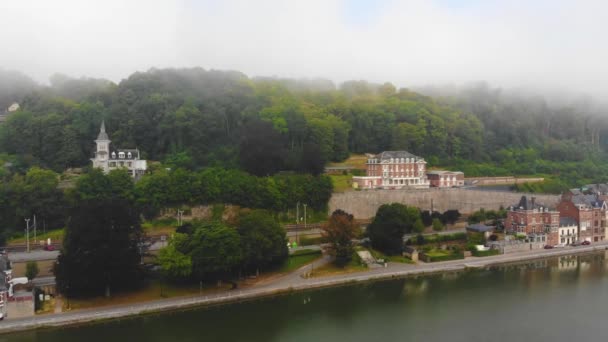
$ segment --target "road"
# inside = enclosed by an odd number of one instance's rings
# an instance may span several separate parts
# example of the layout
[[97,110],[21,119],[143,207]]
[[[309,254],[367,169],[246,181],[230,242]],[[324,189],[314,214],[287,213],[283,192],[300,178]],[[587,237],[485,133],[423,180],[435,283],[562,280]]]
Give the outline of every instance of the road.
[[406,276],[451,271],[460,271],[470,268],[476,268],[512,262],[519,262],[533,259],[597,251],[605,251],[608,246],[608,242],[594,244],[590,246],[568,247],[559,249],[539,250],[480,258],[470,257],[463,260],[457,260],[427,264],[426,263],[412,264],[389,263],[389,267],[372,269],[368,271],[355,273],[316,278],[305,278],[301,276],[314,268],[329,262],[328,258],[319,259],[312,265],[306,265],[292,273],[273,281],[248,288],[233,290],[211,295],[197,296],[159,300],[150,302],[74,311],[49,315],[43,315],[12,320],[8,319],[0,323],[0,332],[6,332],[24,330],[47,326],[57,326],[81,323],[105,319],[112,319],[152,312],[187,308],[196,306],[250,300],[265,296],[270,296],[293,291],[312,289],[371,280],[391,279]]

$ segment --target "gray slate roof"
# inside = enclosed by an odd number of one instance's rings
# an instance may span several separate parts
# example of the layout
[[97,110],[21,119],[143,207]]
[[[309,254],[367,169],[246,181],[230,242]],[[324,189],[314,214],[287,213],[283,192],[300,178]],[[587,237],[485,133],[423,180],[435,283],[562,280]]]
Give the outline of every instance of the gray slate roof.
[[522,196],[519,203],[515,205],[516,209],[529,210],[540,209],[542,206],[542,208],[546,208],[546,206],[542,205],[542,204],[535,201],[531,198],[529,198],[526,196]]
[[376,155],[375,158],[379,159],[381,162],[384,161],[388,161],[392,158],[414,158],[417,160],[424,160],[424,159],[406,151],[385,151],[381,153]]
[[[110,154],[110,159],[113,160],[135,160],[139,159],[139,150],[137,149],[117,149]],[[125,158],[119,158],[119,154],[120,152],[124,152],[125,154]],[[131,156],[129,159],[129,152],[131,152]]]
[[110,140],[109,137],[106,132],[105,125],[105,121],[102,121],[102,123],[100,129],[99,136],[98,134],[97,140]]
[[575,219],[570,217],[561,217],[560,220],[560,226],[570,226],[577,225],[577,223]]

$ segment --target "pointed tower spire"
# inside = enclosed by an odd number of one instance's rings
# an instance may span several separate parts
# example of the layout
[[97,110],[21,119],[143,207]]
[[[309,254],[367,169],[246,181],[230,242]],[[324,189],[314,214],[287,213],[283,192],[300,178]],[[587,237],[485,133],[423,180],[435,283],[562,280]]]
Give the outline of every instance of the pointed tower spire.
[[105,120],[103,120],[101,125],[99,134],[97,138],[97,140],[109,140],[109,137],[106,132],[105,125]]

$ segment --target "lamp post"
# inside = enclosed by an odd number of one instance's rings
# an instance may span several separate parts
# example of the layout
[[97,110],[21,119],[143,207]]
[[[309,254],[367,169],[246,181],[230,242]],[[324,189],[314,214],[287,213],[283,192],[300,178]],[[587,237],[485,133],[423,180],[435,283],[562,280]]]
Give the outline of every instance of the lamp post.
[[29,223],[30,219],[28,218],[25,219],[26,223],[26,242],[27,250],[28,254],[30,252],[29,241]]
[[306,208],[307,210],[307,204],[304,204],[304,227],[306,232],[307,228],[307,213]]
[[298,200],[296,208],[296,228],[295,226],[296,234],[296,243],[299,247],[298,231],[299,219],[299,207],[300,203]]

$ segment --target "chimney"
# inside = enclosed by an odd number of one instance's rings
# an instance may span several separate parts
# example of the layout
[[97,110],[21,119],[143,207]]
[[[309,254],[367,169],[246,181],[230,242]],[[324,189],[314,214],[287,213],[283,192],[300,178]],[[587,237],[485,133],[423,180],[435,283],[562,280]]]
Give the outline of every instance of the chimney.
[[533,197],[535,196],[531,197],[531,203],[532,209],[531,207],[532,211],[535,207],[535,197]]

